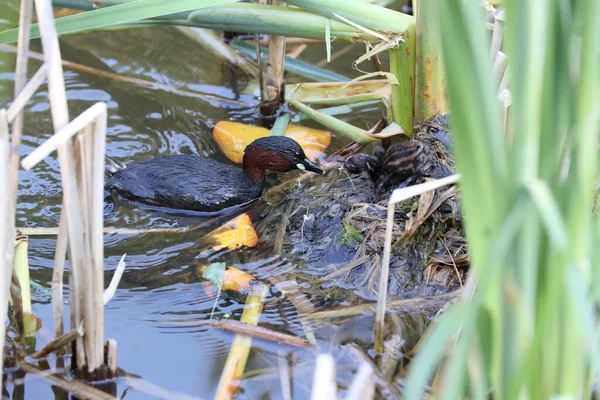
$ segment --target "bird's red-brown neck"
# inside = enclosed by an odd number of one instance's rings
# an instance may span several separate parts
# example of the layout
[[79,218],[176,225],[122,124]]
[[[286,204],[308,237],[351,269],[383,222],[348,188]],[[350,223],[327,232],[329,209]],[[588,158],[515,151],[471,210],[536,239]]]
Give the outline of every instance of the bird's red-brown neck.
[[290,170],[290,162],[286,159],[278,152],[272,149],[256,148],[248,151],[244,154],[243,163],[243,168],[246,174],[255,182],[262,182],[265,177],[265,173],[267,169],[274,171],[286,171]]

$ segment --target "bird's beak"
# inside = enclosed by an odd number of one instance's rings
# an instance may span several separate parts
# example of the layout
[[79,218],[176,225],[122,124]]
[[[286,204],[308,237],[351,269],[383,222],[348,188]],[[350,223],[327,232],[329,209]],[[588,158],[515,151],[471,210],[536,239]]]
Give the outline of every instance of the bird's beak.
[[299,163],[296,165],[298,169],[309,171],[322,174],[325,174],[325,171],[309,160],[308,159],[304,159],[301,163]]

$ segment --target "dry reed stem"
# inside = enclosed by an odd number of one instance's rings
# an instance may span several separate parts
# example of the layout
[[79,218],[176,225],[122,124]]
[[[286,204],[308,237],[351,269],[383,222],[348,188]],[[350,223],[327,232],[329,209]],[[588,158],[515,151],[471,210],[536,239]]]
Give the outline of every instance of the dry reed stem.
[[367,362],[362,362],[354,378],[346,396],[344,400],[369,400],[374,398],[375,390],[374,392],[373,373],[373,368]]
[[306,44],[298,44],[300,45],[296,45],[291,51],[287,53],[287,57],[295,59],[299,57],[304,51],[309,46]]
[[234,320],[221,320],[217,321],[209,320],[207,321],[203,321],[198,325],[203,326],[209,326],[225,330],[239,334],[250,336],[257,338],[275,342],[286,345],[307,349],[311,349],[315,348],[304,339],[299,337],[275,331],[271,329],[254,325],[240,321]]
[[271,68],[267,68],[267,78],[265,82],[265,89],[266,101],[276,101],[281,98],[282,90],[284,82],[284,66],[286,45],[285,36],[271,36],[269,42],[268,50],[269,64]]
[[22,91],[18,94],[13,102],[7,111],[8,122],[12,122],[16,118],[18,114],[22,112],[26,104],[41,85],[46,79],[47,75],[46,64],[42,64],[38,70],[25,86]]
[[[245,368],[252,341],[252,338],[246,335],[238,334],[234,339],[221,376],[215,399],[220,400],[229,399],[233,397],[239,388],[239,380]],[[268,286],[260,284],[254,287],[248,296],[241,320],[249,324],[257,325],[263,308],[263,302],[268,292]]]
[[313,382],[313,387],[311,395],[311,400],[337,399],[337,387],[335,377],[335,363],[332,355],[327,353],[328,354],[320,354],[317,356],[316,365]]
[[[75,329],[76,325],[75,321],[82,321],[81,315],[80,306],[81,305],[80,301],[75,301],[76,297],[78,294],[77,288],[74,282],[75,278],[72,272],[69,276],[69,285],[71,289],[71,296],[70,319],[70,323],[71,329]],[[76,340],[75,352],[76,352],[75,356],[76,362],[78,368],[82,368],[86,361],[83,337],[78,337]]]
[[[67,144],[70,143],[72,137],[83,129],[95,120],[101,118],[106,112],[106,105],[100,102],[93,105],[59,130],[33,151],[26,157],[21,162],[23,168],[27,170],[31,169],[54,151]],[[102,181],[104,179],[102,174]]]
[[391,241],[393,230],[393,223],[395,208],[395,203],[389,202],[387,212],[386,227],[386,231],[383,256],[378,293],[378,297],[376,313],[374,334],[375,338],[375,349],[377,353],[381,354],[384,349],[383,344],[384,324],[389,273],[389,266],[391,251]]
[[[0,329],[0,349],[2,349],[2,357],[0,357],[0,371],[3,371],[3,363],[4,359],[3,352],[5,340],[5,334],[6,320],[8,308],[8,301],[11,281],[9,277],[12,272],[12,259],[9,255],[7,247],[13,244],[13,240],[9,240],[12,230],[8,224],[9,204],[8,195],[2,195],[0,198],[0,223],[5,226],[0,228],[0,276],[2,280],[0,283],[0,314],[2,317],[2,326]],[[0,108],[0,192],[7,194],[9,178],[8,176],[9,152],[9,147],[8,124],[5,110]],[[0,391],[2,388],[2,382],[0,382]]]
[[[64,312],[63,289],[63,285],[64,265],[67,246],[67,232],[66,213],[61,212],[55,251],[53,275],[52,276],[52,296],[53,314],[55,337],[58,337],[62,335],[64,331]],[[64,208],[64,201],[63,203],[63,210]]]
[[501,15],[499,14],[494,16],[494,20],[492,36],[491,44],[490,49],[490,56],[493,62],[496,56],[496,55],[500,50],[502,46],[503,39],[504,33],[503,25],[502,20],[503,22],[503,10]]
[[96,388],[76,380],[70,380],[68,381],[41,369],[36,366],[26,362],[21,362],[19,365],[20,369],[26,372],[35,374],[51,382],[52,384],[62,388],[72,393],[74,398],[78,398],[98,400],[116,400],[115,397]]
[[[0,253],[0,276],[3,280],[0,284],[0,312],[2,316],[2,328],[0,328],[0,349],[4,349],[5,333],[5,320],[7,313],[9,288],[12,274],[14,249],[13,240],[15,236],[15,226],[20,148],[23,123],[23,111],[15,112],[11,148],[9,149],[8,117],[5,110],[0,110],[0,166],[2,182],[0,186],[3,194],[0,204]],[[26,83],[27,69],[27,53],[29,48],[30,30],[32,11],[32,2],[28,0],[21,0],[18,41],[15,79],[14,98],[18,97]],[[3,371],[3,355],[0,359],[0,371]],[[2,382],[0,382],[0,392],[2,389]]]
[[62,335],[57,337],[51,341],[45,346],[41,349],[33,354],[32,357],[38,359],[46,356],[51,353],[55,351],[60,350],[65,346],[78,338],[83,336],[84,332],[83,327],[81,324],[75,329],[73,329],[66,333]]
[[[283,77],[285,58],[285,36],[272,36],[269,40],[269,63],[271,66],[273,73],[273,83],[275,87],[275,97],[266,100],[273,101],[280,97],[281,97],[281,90],[283,86]],[[267,84],[269,83],[267,79]]]
[[[94,110],[79,118],[73,124],[69,124],[69,119],[60,51],[53,18],[51,1],[45,0],[35,0],[41,35],[45,64],[48,69],[48,85],[55,135],[23,165],[31,167],[35,164],[35,157],[44,156],[58,146],[59,161],[63,187],[63,213],[65,213],[72,271],[72,314],[71,327],[77,325],[83,320],[86,332],[83,339],[85,358],[81,352],[81,339],[77,340],[77,367],[81,372],[86,364],[89,374],[104,364],[104,349],[103,340],[104,324],[103,301],[103,248],[102,241],[103,207],[102,203],[103,177],[103,160],[105,144],[106,114],[106,105],[94,105]],[[70,137],[79,131],[83,131],[74,144]],[[57,255],[59,262],[63,255]],[[62,253],[62,249],[56,249]]]
[[104,213],[104,163],[106,144],[107,110],[105,105],[101,113],[96,119],[93,125],[93,135],[87,139],[90,141],[90,156],[91,160],[90,177],[92,186],[90,195],[91,203],[91,208],[89,233],[92,249],[92,258],[93,266],[92,277],[94,284],[93,300],[94,302],[94,311],[100,318],[95,326],[95,339],[98,347],[96,352],[98,367],[104,363],[104,353],[102,344],[104,343],[104,303],[103,299],[104,287],[104,248],[103,235]]
[[370,365],[373,378],[383,395],[382,397],[386,398],[401,399],[402,397],[401,393],[396,388],[393,384],[388,381],[376,367],[371,359],[355,344],[348,344],[343,346],[358,363]]
[[112,339],[108,339],[106,347],[107,347],[107,365],[110,373],[110,377],[115,377],[117,370],[117,344],[116,340]]
[[374,334],[375,338],[375,349],[380,355],[383,351],[383,335],[387,293],[387,288],[389,273],[389,265],[391,250],[391,244],[393,233],[393,220],[395,209],[395,204],[410,198],[446,185],[456,183],[459,179],[461,175],[456,174],[448,177],[400,189],[394,190],[391,195],[388,204],[387,218],[384,247],[384,253],[382,261],[379,289],[376,313]]
[[499,85],[505,72],[508,65],[508,57],[503,52],[499,51],[496,55],[494,59],[493,70],[492,74],[494,78],[494,82]]
[[278,358],[277,357],[279,374],[282,396],[283,400],[293,400],[292,389],[292,383],[293,383],[290,372],[291,366],[288,362],[282,351],[279,351]]
[[124,254],[120,260],[111,280],[110,284],[103,294],[103,305],[105,305],[113,298],[122,276],[126,265],[125,261],[126,254]]

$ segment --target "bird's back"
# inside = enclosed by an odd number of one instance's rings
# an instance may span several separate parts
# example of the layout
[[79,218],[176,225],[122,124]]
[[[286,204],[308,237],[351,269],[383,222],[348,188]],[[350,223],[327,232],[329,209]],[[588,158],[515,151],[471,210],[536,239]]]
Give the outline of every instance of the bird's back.
[[126,168],[116,171],[107,181],[106,186],[128,199],[156,206],[196,211],[213,212],[229,207],[249,202],[259,197],[262,190],[262,183],[255,183],[239,168],[221,163],[209,158],[205,158],[192,155],[174,155],[158,157],[143,161],[127,164]]

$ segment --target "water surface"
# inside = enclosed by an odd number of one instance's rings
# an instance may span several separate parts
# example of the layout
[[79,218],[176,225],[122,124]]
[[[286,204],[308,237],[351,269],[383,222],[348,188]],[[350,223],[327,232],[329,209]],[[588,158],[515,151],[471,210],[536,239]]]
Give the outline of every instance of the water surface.
[[[141,235],[110,234],[105,237],[105,282],[109,281],[122,254],[127,253],[127,267],[116,295],[106,308],[106,337],[117,339],[120,372],[117,394],[128,399],[154,398],[128,383],[127,377],[138,377],[182,397],[209,398],[214,395],[233,335],[214,328],[202,327],[194,323],[211,318],[239,318],[243,309],[244,295],[223,292],[217,300],[205,290],[206,284],[197,269],[196,264],[221,261],[248,272],[266,282],[279,276],[284,280],[303,270],[303,265],[293,264],[271,251],[272,245],[263,242],[256,248],[213,254],[207,259],[199,258],[199,241],[214,225],[185,234],[157,233]],[[228,162],[211,138],[211,129],[217,121],[226,120],[257,124],[255,84],[235,68],[210,57],[205,50],[172,27],[160,27],[96,32],[63,37],[60,41],[63,59],[102,70],[158,83],[174,89],[189,91],[186,95],[148,88],[65,69],[65,81],[71,119],[98,101],[106,102],[108,109],[107,154],[124,161],[141,160],[160,155],[188,153]],[[18,227],[49,228],[58,226],[61,198],[60,173],[55,153],[32,170],[20,172],[17,223]],[[309,382],[312,378],[312,353],[255,339],[239,398],[279,398],[278,356],[293,354],[296,360],[294,382]],[[35,336],[40,348],[53,336],[50,292],[55,236],[30,236],[30,262],[35,314],[43,321],[43,329]],[[189,227],[205,222],[205,218],[175,215],[151,210],[126,202],[106,204],[106,227],[143,229]],[[47,87],[43,85],[26,108],[22,155],[26,155],[52,135]],[[259,324],[297,335],[304,334],[294,306],[285,300],[266,307]],[[355,323],[345,330],[332,326],[315,331],[324,350],[348,337],[369,339],[370,327]],[[52,398],[54,392],[49,383],[27,374],[24,385],[8,385],[9,392],[16,398],[37,399]],[[0,106],[6,106],[13,96],[15,54],[0,50]],[[366,129],[383,115],[378,106],[365,106],[341,119]],[[18,5],[16,0],[4,0],[0,29],[16,26]],[[363,47],[356,46],[355,51],[337,60],[330,69],[353,76],[358,74],[349,67]],[[306,55],[314,61],[325,56],[325,47],[313,46]],[[296,384],[293,389],[297,400],[309,396],[309,385]],[[259,200],[248,209],[253,218],[260,216],[265,203]],[[329,152],[340,148],[348,142],[335,134]],[[30,60],[29,76],[39,67],[40,61]],[[333,304],[314,300],[316,310]],[[275,183],[299,174],[295,172],[276,178]],[[41,51],[40,40],[33,40],[32,50]],[[200,94],[214,95],[222,99],[204,97]],[[295,195],[302,196],[300,184]],[[275,293],[267,301],[275,300]]]

